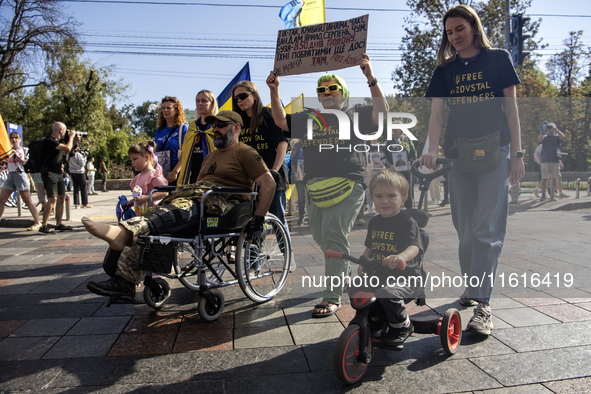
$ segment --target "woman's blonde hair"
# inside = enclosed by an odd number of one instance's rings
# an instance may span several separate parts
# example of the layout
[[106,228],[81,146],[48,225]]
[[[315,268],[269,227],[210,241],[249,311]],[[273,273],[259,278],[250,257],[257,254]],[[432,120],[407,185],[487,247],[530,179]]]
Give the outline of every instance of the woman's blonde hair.
[[[180,126],[184,123],[187,123],[182,105],[179,100],[175,97],[170,96],[166,96],[161,100],[161,105],[167,102],[171,102],[176,110],[176,113],[174,122],[174,126]],[[167,127],[167,123],[162,114],[161,109],[160,112],[157,123],[157,129],[159,130]]]
[[447,37],[446,28],[446,22],[449,17],[460,17],[467,21],[471,26],[474,31],[474,42],[477,48],[491,48],[492,46],[484,31],[481,21],[475,10],[467,5],[462,4],[454,7],[447,11],[443,18],[443,35],[437,55],[437,61],[439,65],[446,65],[456,60],[457,52]]
[[216,98],[212,92],[208,90],[202,90],[197,93],[196,97],[196,99],[199,94],[203,94],[209,99],[212,104],[211,111],[209,115],[213,116],[218,114],[217,113],[219,112],[219,108],[218,103]]

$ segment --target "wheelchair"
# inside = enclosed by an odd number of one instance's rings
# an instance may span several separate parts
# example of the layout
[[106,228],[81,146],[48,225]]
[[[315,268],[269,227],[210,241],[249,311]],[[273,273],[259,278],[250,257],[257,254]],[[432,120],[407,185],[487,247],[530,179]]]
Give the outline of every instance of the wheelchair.
[[[148,235],[139,237],[140,253],[140,262],[139,269],[145,270],[143,298],[147,305],[157,310],[161,309],[167,302],[171,294],[170,286],[166,279],[177,279],[187,288],[199,294],[198,312],[205,321],[214,321],[222,314],[225,304],[225,298],[221,288],[238,284],[244,294],[253,302],[262,303],[270,300],[281,291],[287,280],[290,271],[291,257],[291,241],[285,228],[276,216],[266,213],[264,224],[264,240],[257,242],[248,241],[243,230],[251,218],[255,208],[257,192],[246,189],[233,187],[215,186],[202,197],[199,208],[200,215],[198,225],[172,234]],[[251,201],[239,203],[223,216],[209,215],[205,213],[205,200],[213,194],[227,194],[251,197]],[[160,186],[153,191],[171,191],[176,188],[172,186]]]

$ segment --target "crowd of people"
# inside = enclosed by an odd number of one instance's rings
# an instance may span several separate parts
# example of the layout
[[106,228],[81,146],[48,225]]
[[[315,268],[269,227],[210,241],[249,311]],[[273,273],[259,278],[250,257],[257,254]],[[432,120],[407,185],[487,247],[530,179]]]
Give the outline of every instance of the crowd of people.
[[[132,297],[142,273],[137,270],[137,234],[162,234],[164,217],[172,212],[188,223],[195,219],[194,206],[204,189],[216,185],[252,187],[255,182],[260,188],[256,212],[244,231],[253,236],[267,212],[275,214],[288,230],[286,216],[288,184],[295,183],[298,196],[298,225],[304,225],[305,211],[313,238],[323,252],[329,249],[349,253],[350,247],[348,237],[367,199],[373,202],[377,214],[370,222],[369,229],[399,228],[410,236],[395,242],[397,253],[381,256],[368,232],[366,255],[371,258],[385,257],[392,271],[400,260],[405,260],[410,270],[419,271],[412,263],[422,248],[416,223],[403,210],[412,208],[413,188],[409,187],[411,163],[418,158],[412,142],[396,129],[393,138],[403,149],[395,154],[376,151],[364,154],[347,150],[318,150],[318,144],[337,135],[342,118],[349,119],[351,128],[370,135],[378,129],[380,116],[390,111],[385,95],[373,71],[369,56],[364,54],[358,67],[367,81],[372,103],[349,106],[350,93],[345,81],[338,74],[328,73],[320,77],[315,90],[323,109],[342,112],[343,116],[324,113],[325,124],[312,122],[311,140],[308,132],[309,116],[305,112],[286,114],[279,94],[280,78],[272,71],[265,80],[271,99],[271,108],[263,106],[258,88],[250,81],[239,82],[232,90],[232,110],[219,112],[214,94],[208,90],[199,90],[195,99],[197,118],[187,123],[182,106],[177,97],[167,96],[162,99],[153,146],[146,142],[133,145],[128,151],[136,176],[129,185],[134,194],[130,199],[138,215],[113,226],[83,218],[83,224],[90,233],[108,242],[111,249],[109,280],[90,284],[89,289],[96,294]],[[429,84],[427,95],[430,99],[429,144],[420,159],[421,165],[434,171],[442,142],[443,155],[454,164],[444,180],[446,192],[441,204],[450,204],[453,224],[459,239],[458,259],[461,272],[470,277],[495,276],[506,232],[509,186],[517,183],[524,173],[520,126],[516,98],[516,86],[520,82],[507,51],[491,47],[476,11],[461,4],[450,9],[443,18],[443,32],[437,56],[438,65]],[[8,190],[18,190],[35,218],[33,229],[50,233],[46,222],[55,205],[57,230],[71,230],[62,223],[65,188],[61,167],[63,155],[67,155],[74,191],[74,207],[89,207],[88,196],[94,194],[95,171],[101,174],[103,192],[109,172],[104,156],[96,170],[92,159],[78,148],[79,137],[58,122],[53,125],[51,136],[45,139],[44,150],[48,172],[42,175],[42,183],[47,196],[42,220],[38,217],[23,175],[18,172],[21,156],[18,152],[9,163],[9,187],[0,196],[2,208]],[[484,336],[491,334],[493,282],[483,286],[463,288],[459,303],[475,309],[467,329]],[[391,289],[383,296],[391,330],[383,333],[384,341],[403,342],[412,332],[412,326],[404,309],[404,302],[415,289]],[[564,136],[552,123],[541,137],[543,179],[557,178],[556,148]],[[343,286],[331,286],[328,281],[322,299],[312,310],[312,317],[329,317],[340,309],[343,301]],[[195,190],[195,195],[176,198],[156,193],[154,200],[164,200],[158,205],[148,206],[148,195],[156,186],[165,184]],[[352,270],[347,261],[325,257],[325,277],[349,276]],[[291,178],[285,163],[287,154],[291,163]],[[479,148],[476,140],[487,141],[486,149]],[[354,135],[351,144],[365,142]],[[544,156],[553,163],[545,166]],[[477,158],[471,153],[486,152]]]

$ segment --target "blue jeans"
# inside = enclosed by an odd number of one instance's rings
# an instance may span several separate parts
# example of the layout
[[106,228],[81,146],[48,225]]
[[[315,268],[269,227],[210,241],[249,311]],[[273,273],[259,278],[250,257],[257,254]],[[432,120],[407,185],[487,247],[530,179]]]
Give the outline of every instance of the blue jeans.
[[[449,175],[450,201],[453,223],[459,237],[459,258],[462,275],[468,275],[468,287],[466,296],[477,301],[490,303],[502,248],[505,239],[508,211],[509,173],[510,169],[509,146],[501,146],[499,165],[494,169],[479,173],[469,173],[461,172],[458,159],[449,159],[454,163]],[[477,277],[479,282],[477,287],[477,280],[472,277]]]

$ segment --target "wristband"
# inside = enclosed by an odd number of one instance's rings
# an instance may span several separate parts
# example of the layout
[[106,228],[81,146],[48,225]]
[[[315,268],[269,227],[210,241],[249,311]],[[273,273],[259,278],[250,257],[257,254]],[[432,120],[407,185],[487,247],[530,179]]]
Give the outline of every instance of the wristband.
[[374,78],[372,82],[370,82],[372,83],[368,82],[368,86],[371,87],[376,86],[378,82],[377,78]]

